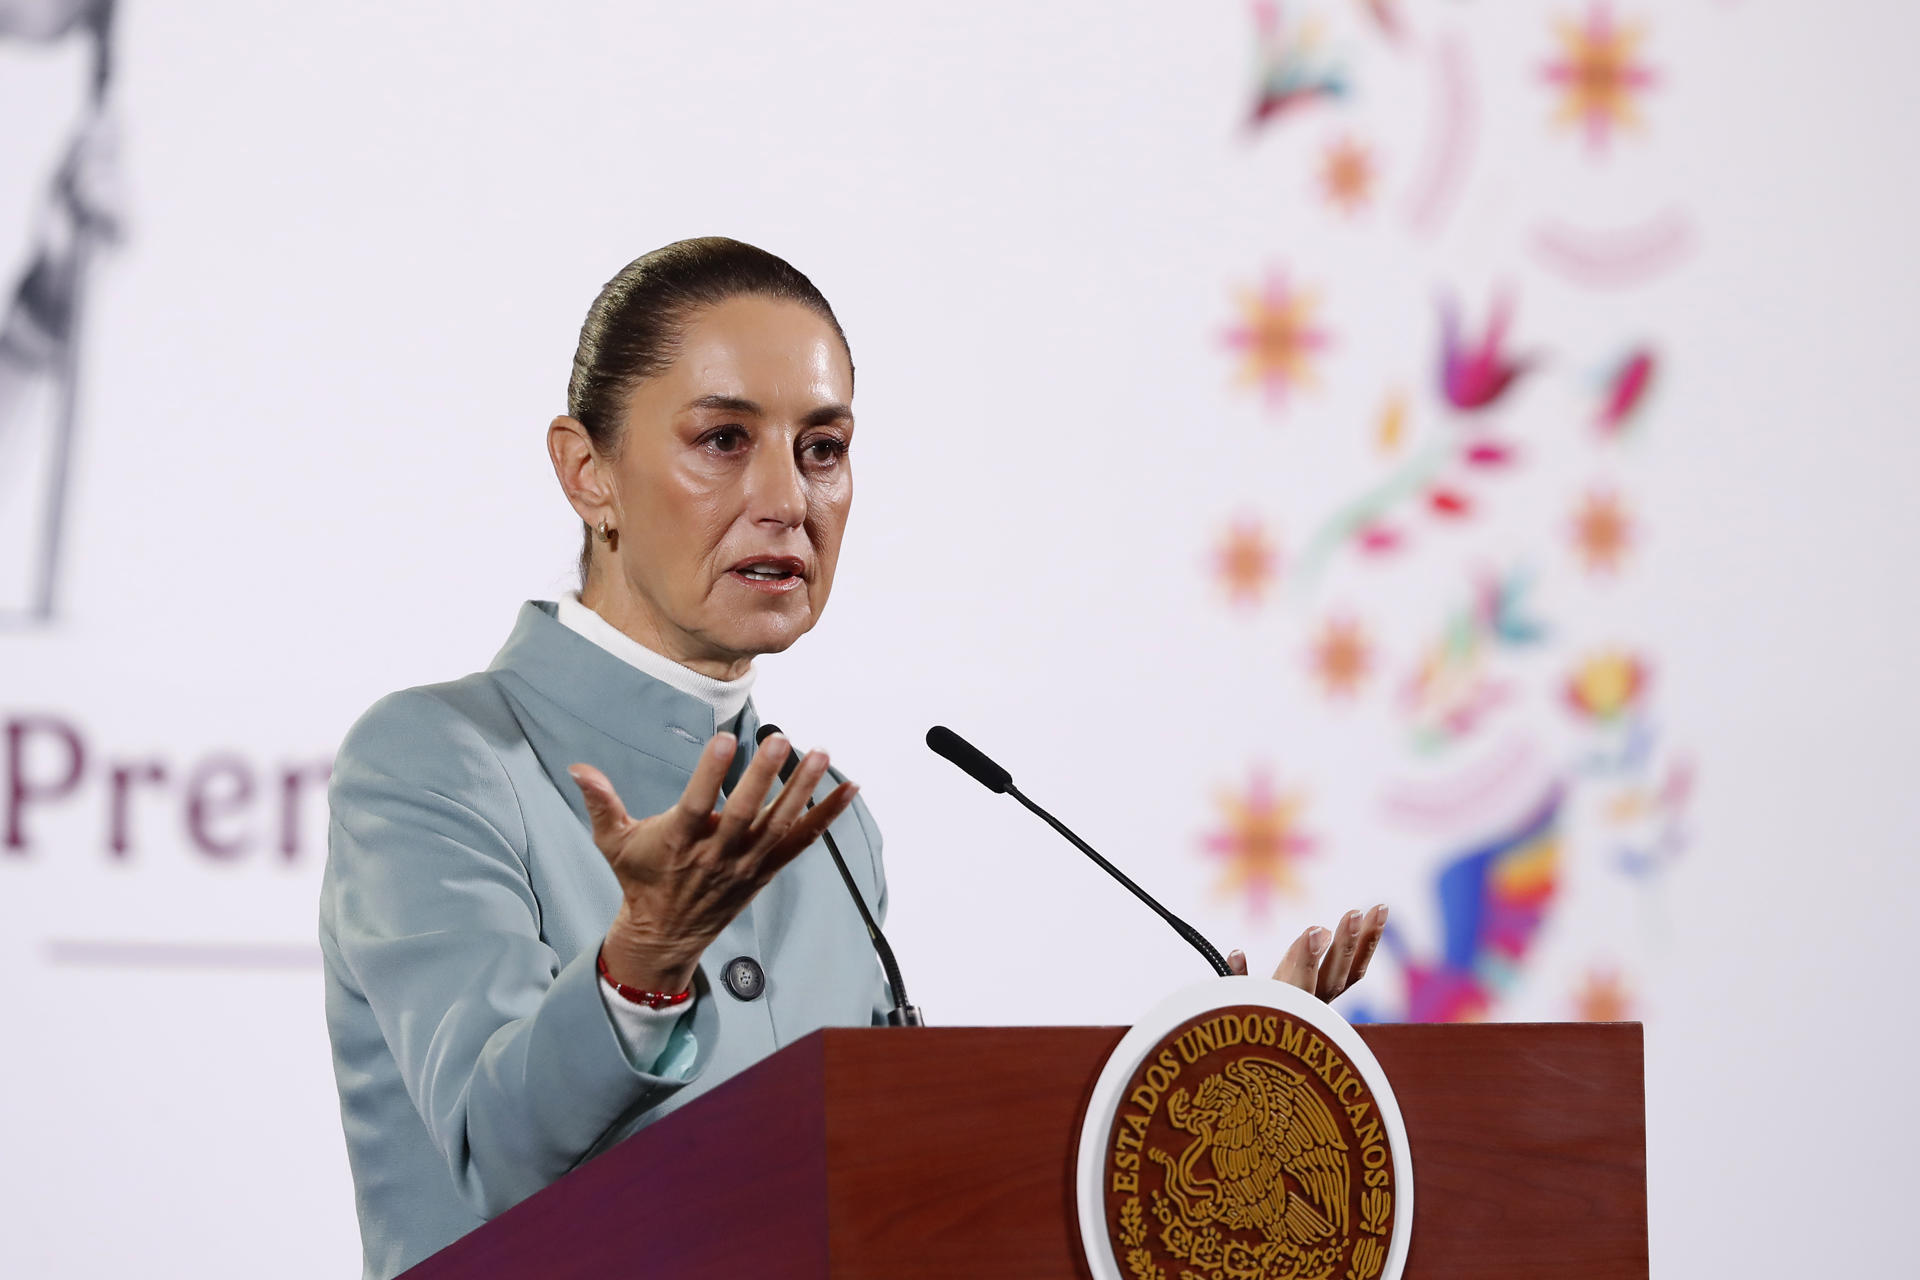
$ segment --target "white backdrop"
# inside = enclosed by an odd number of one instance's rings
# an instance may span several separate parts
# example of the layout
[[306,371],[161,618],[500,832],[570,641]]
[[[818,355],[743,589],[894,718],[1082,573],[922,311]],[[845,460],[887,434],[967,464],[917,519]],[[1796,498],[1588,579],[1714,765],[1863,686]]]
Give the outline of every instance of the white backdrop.
[[[983,792],[919,745],[928,724],[949,723],[1211,936],[1268,964],[1306,922],[1386,899],[1400,945],[1359,993],[1375,1016],[1419,1014],[1412,975],[1440,946],[1439,869],[1561,787],[1553,839],[1506,871],[1512,951],[1479,934],[1469,1015],[1550,1020],[1617,1011],[1646,1021],[1652,1259],[1659,1275],[1898,1271],[1915,1122],[1902,939],[1915,910],[1912,667],[1916,362],[1915,15],[1908,5],[1617,4],[1654,76],[1602,140],[1554,124],[1559,21],[1587,30],[1588,4],[1287,4],[1280,42],[1312,74],[1338,66],[1346,94],[1291,103],[1254,130],[1256,21],[1241,4],[277,6],[124,2],[113,37],[123,238],[97,250],[85,288],[59,607],[1,630],[0,975],[9,1025],[0,1077],[0,1273],[350,1276],[359,1257],[312,950],[325,821],[316,774],[351,719],[383,692],[484,666],[523,600],[568,589],[578,533],[541,452],[582,314],[601,281],[636,253],[688,234],[729,233],[789,256],[834,299],[858,363],[857,501],[832,609],[816,633],[763,668],[759,708],[858,777],[887,837],[894,937],[916,999],[938,1023],[1124,1022],[1200,971],[1195,956],[1009,801]],[[0,253],[29,260],[49,179],[85,108],[87,50],[0,41]],[[1277,402],[1235,380],[1237,300],[1277,275],[1328,338]],[[1439,299],[1456,299],[1470,339],[1503,294],[1514,306],[1509,348],[1537,360],[1486,410],[1451,406],[1438,385]],[[22,408],[0,446],[10,590],[31,576],[49,452]],[[1507,465],[1447,470],[1317,561],[1316,531],[1424,455],[1468,441],[1506,449]],[[1614,720],[1579,714],[1561,694],[1583,663],[1618,652],[1642,663],[1648,684]],[[1611,571],[1584,562],[1568,522],[1597,493],[1626,503],[1633,539]],[[1641,347],[1658,354],[1655,389],[1619,432],[1593,425],[1612,360]],[[1315,642],[1344,619],[1363,627],[1371,661],[1352,693],[1328,692],[1309,665]],[[1343,215],[1321,191],[1324,156],[1344,139],[1370,149],[1375,177],[1361,209]],[[1214,566],[1236,521],[1275,547],[1275,571],[1233,601]],[[1291,808],[1285,831],[1243,827],[1238,864],[1209,845],[1264,775]],[[1485,581],[1522,582],[1530,640],[1473,612]],[[1466,700],[1427,706],[1412,692],[1423,669]],[[1417,738],[1421,715],[1455,713],[1440,741]],[[1236,864],[1267,892],[1220,888]]]

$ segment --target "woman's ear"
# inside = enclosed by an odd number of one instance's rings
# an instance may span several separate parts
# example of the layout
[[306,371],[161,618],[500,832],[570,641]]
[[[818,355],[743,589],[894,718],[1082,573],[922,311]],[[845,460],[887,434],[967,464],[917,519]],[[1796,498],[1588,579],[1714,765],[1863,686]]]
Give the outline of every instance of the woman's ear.
[[563,415],[551,420],[547,436],[547,448],[557,479],[577,515],[590,527],[597,527],[602,519],[618,524],[615,496],[608,468],[596,449],[584,425],[572,417]]

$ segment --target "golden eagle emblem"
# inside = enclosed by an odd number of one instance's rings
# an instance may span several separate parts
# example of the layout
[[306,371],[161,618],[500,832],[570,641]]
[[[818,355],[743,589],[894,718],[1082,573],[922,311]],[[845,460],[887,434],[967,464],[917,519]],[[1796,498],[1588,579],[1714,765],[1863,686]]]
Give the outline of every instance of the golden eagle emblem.
[[1255,1231],[1265,1238],[1265,1247],[1230,1249],[1244,1255],[1228,1274],[1306,1280],[1332,1272],[1347,1234],[1350,1168],[1346,1148],[1327,1105],[1308,1087],[1304,1076],[1271,1059],[1249,1056],[1236,1059],[1202,1081],[1190,1097],[1183,1087],[1167,1099],[1167,1118],[1174,1128],[1194,1136],[1177,1158],[1155,1147],[1148,1156],[1167,1169],[1164,1190],[1183,1220],[1198,1228],[1213,1224],[1237,1231]]
[[1169,1031],[1132,1071],[1117,1102],[1103,1155],[1102,1181],[1113,1260],[1126,1280],[1378,1280],[1395,1230],[1396,1173],[1388,1132],[1370,1084],[1335,1041],[1296,1014],[1268,1006],[1236,1005],[1205,1010]]

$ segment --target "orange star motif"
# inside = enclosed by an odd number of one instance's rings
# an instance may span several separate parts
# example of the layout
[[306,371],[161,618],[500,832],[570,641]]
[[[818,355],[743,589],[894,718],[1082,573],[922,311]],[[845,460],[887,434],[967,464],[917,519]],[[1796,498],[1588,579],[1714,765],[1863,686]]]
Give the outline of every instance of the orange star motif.
[[1372,646],[1362,626],[1351,619],[1333,618],[1325,624],[1312,649],[1311,665],[1326,691],[1332,696],[1345,697],[1354,695],[1369,674],[1372,664]]
[[1561,98],[1555,124],[1582,122],[1591,150],[1603,150],[1616,126],[1636,128],[1642,123],[1636,106],[1637,97],[1654,83],[1654,73],[1637,59],[1646,31],[1643,22],[1615,26],[1608,4],[1601,0],[1590,7],[1583,27],[1561,18],[1555,20],[1555,33],[1561,47],[1559,59],[1544,67],[1544,78],[1561,89]]
[[1587,494],[1576,512],[1573,523],[1574,544],[1587,570],[1594,573],[1610,573],[1617,570],[1632,540],[1632,522],[1621,501],[1612,492],[1597,491]]
[[1321,177],[1324,195],[1328,202],[1344,214],[1353,215],[1367,206],[1372,198],[1374,171],[1371,153],[1369,148],[1344,137],[1330,146],[1324,154],[1321,171]]
[[1292,387],[1313,385],[1312,355],[1328,344],[1328,336],[1313,323],[1318,300],[1313,293],[1293,291],[1280,273],[1271,273],[1261,292],[1242,291],[1238,299],[1242,322],[1226,334],[1227,345],[1241,355],[1240,385],[1259,383],[1264,387],[1268,407],[1279,407]]
[[1610,970],[1590,970],[1575,1000],[1577,1020],[1591,1022],[1617,1022],[1627,1020],[1632,1008],[1630,996],[1625,984],[1618,974]]
[[1277,793],[1266,771],[1255,769],[1244,792],[1223,792],[1218,798],[1225,828],[1205,837],[1203,848],[1227,864],[1216,887],[1224,895],[1245,897],[1254,916],[1265,915],[1271,895],[1298,893],[1295,864],[1313,849],[1313,841],[1301,831],[1300,814],[1306,803],[1300,792]]
[[1258,520],[1250,517],[1236,520],[1230,527],[1215,552],[1215,572],[1229,599],[1234,605],[1249,606],[1258,604],[1276,575],[1279,555]]

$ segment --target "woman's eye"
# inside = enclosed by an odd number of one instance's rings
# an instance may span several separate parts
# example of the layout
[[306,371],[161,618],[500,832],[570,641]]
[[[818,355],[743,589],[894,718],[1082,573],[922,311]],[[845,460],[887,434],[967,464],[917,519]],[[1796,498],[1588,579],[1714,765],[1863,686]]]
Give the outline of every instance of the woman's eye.
[[706,437],[705,444],[718,453],[731,453],[739,451],[746,443],[745,433],[741,428],[731,426],[722,428]]
[[803,455],[807,461],[819,466],[830,466],[836,463],[847,453],[847,442],[828,437],[814,440],[803,446]]

